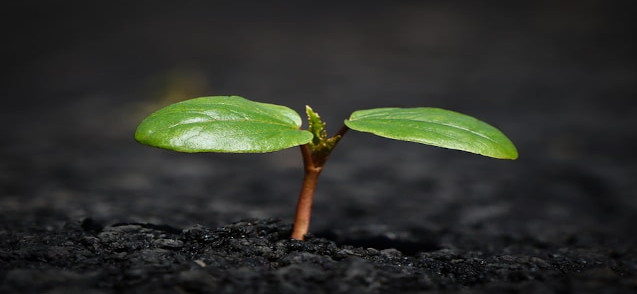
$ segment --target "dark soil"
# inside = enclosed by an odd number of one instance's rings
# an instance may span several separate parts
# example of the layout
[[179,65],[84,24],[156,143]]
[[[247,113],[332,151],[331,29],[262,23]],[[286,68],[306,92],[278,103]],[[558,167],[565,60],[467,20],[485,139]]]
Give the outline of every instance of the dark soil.
[[[194,1],[126,1],[99,5],[85,1],[12,1],[3,8],[3,73],[0,112],[0,293],[621,293],[637,293],[637,134],[637,75],[633,1],[551,1],[491,6],[478,1],[462,3],[424,1],[291,3]],[[320,179],[313,210],[311,235],[306,242],[289,240],[294,205],[302,176],[300,153],[296,148],[268,154],[183,154],[141,146],[132,139],[136,124],[150,112],[169,103],[200,95],[233,95],[288,106],[298,111],[307,103],[322,115],[332,133],[353,110],[389,106],[435,106],[473,115],[500,128],[518,145],[520,159],[507,161],[349,132],[333,153]]]
[[336,243],[325,238],[311,237],[305,242],[288,239],[292,227],[277,220],[246,220],[215,229],[198,225],[180,229],[164,225],[132,223],[103,227],[89,219],[79,222],[69,222],[61,227],[42,232],[35,229],[2,234],[2,254],[4,282],[0,289],[5,293],[107,293],[115,291],[121,293],[384,293],[392,292],[417,293],[440,290],[452,293],[629,293],[637,288],[637,250],[624,244],[604,244],[607,249],[578,245],[577,236],[571,236],[565,243],[505,237],[489,237],[492,247],[476,246],[486,241],[484,236],[474,236],[469,232],[419,232],[419,239],[448,241],[444,247],[406,254],[394,248],[379,249],[393,244],[406,245],[399,238],[377,230],[369,230],[365,236],[375,239],[366,245],[375,247],[357,247]]

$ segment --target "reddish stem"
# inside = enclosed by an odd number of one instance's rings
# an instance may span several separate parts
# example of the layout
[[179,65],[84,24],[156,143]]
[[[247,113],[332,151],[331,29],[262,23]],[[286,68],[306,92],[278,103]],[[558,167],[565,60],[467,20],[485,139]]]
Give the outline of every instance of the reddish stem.
[[344,125],[335,133],[334,137],[338,136],[343,137],[345,134],[349,129],[346,125]]
[[294,226],[291,238],[298,240],[303,240],[309,229],[313,196],[322,167],[315,167],[313,161],[308,145],[302,145],[301,148],[303,156],[305,173],[303,182],[297,205]]
[[[300,146],[303,158],[304,168],[304,177],[297,205],[294,225],[291,239],[304,240],[304,236],[308,233],[311,215],[311,210],[314,192],[317,184],[318,178],[329,155],[333,149],[331,150],[313,153],[308,143]],[[344,126],[334,135],[342,137],[347,132],[348,128]]]

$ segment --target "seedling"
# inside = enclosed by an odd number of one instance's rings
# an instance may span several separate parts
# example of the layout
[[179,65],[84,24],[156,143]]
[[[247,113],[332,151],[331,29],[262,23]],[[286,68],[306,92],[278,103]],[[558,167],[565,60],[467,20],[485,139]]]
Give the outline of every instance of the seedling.
[[300,146],[304,165],[304,178],[298,201],[292,235],[292,239],[303,240],[309,228],[312,201],[318,178],[330,154],[339,141],[349,129],[365,132],[392,139],[414,142],[446,148],[460,150],[500,159],[516,159],[518,155],[516,148],[506,136],[493,126],[466,115],[438,108],[380,108],[355,111],[334,136],[328,137],[325,128],[325,122],[307,105],[308,130],[300,129],[302,122],[298,113],[288,107],[251,101],[237,96],[215,96],[191,99],[165,107],[145,118],[136,130],[135,139],[142,144],[182,152],[265,153]]

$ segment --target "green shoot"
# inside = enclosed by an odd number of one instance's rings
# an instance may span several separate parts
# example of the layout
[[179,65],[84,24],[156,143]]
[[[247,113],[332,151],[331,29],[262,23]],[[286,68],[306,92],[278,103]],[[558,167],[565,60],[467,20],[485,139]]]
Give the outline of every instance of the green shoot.
[[328,137],[325,126],[319,115],[307,105],[308,130],[301,130],[301,117],[292,109],[278,105],[256,102],[235,96],[215,96],[191,99],[165,107],[147,117],[137,128],[135,139],[142,144],[182,152],[265,153],[300,146],[304,165],[305,174],[297,206],[292,239],[303,240],[309,229],[312,200],[319,176],[329,156],[339,141],[349,129],[373,134],[383,137],[469,152],[500,159],[516,159],[518,155],[515,145],[495,127],[469,116],[440,108],[381,108],[355,111],[334,136]]

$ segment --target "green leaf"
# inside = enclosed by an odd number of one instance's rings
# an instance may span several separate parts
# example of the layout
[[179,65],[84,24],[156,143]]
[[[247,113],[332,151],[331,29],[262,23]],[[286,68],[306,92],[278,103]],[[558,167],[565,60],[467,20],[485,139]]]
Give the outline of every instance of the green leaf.
[[318,145],[327,140],[327,133],[325,128],[326,124],[322,121],[320,117],[310,106],[306,105],[306,112],[308,119],[308,129],[313,135],[312,145]]
[[340,140],[341,136],[337,136],[328,138],[326,129],[325,128],[326,124],[322,121],[318,113],[315,112],[310,106],[306,106],[306,111],[308,119],[308,129],[313,135],[313,139],[310,143],[310,147],[313,151],[317,151],[326,152],[329,154],[339,140]]
[[295,111],[284,106],[255,102],[236,96],[216,96],[191,99],[168,106],[152,114],[142,121],[135,134],[135,138],[139,143],[161,148],[184,152],[212,152],[257,153],[270,152],[304,144],[312,140],[313,135],[309,131],[300,130],[301,118]]
[[345,123],[351,129],[363,132],[368,132],[383,137],[394,139],[414,142],[452,149],[461,150],[490,157],[505,159],[516,159],[518,155],[516,148],[513,144],[504,134],[494,127],[470,116],[447,110],[436,108],[426,108],[381,108],[355,111]]

